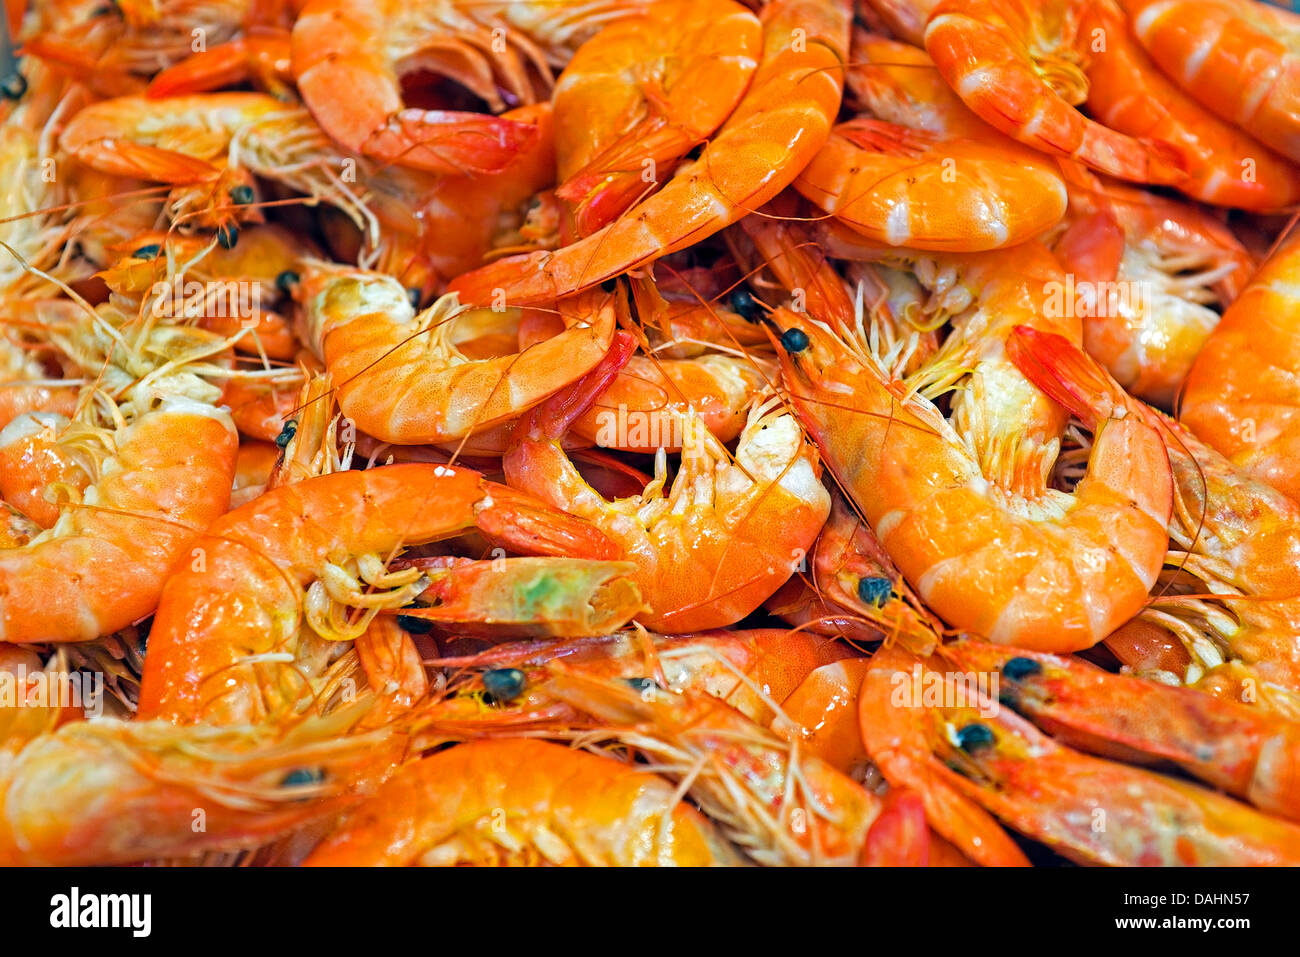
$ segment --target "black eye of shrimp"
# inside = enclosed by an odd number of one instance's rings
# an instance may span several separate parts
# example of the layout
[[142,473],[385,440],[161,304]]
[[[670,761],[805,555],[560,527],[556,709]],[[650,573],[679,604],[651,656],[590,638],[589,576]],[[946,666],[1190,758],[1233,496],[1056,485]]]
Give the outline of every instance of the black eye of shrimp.
[[233,187],[230,191],[230,197],[233,203],[240,205],[246,205],[253,202],[255,198],[255,194],[252,188],[246,184]]
[[275,443],[279,448],[284,449],[296,434],[297,424],[296,420],[290,420],[285,422],[279,434],[276,436]]
[[218,228],[216,233],[218,244],[223,248],[228,250],[233,248],[237,245],[239,237],[239,228],[231,223]]
[[1042,672],[1042,666],[1035,660],[1024,657],[1018,656],[1008,660],[1002,668],[1003,674],[1012,681],[1018,681],[1022,679]]
[[484,671],[482,678],[485,691],[490,698],[497,702],[506,702],[518,697],[524,690],[526,683],[526,676],[522,670],[514,668],[503,668]]
[[789,354],[796,354],[808,348],[810,341],[809,337],[802,329],[792,328],[781,334],[780,340],[783,347]]
[[972,723],[961,728],[957,733],[957,743],[964,751],[971,752],[994,744],[996,739],[991,729],[985,725],[977,723]]
[[729,297],[728,302],[730,309],[748,322],[753,323],[757,322],[763,317],[763,311],[758,301],[748,289],[742,287],[733,291]]
[[879,608],[884,606],[892,594],[892,583],[889,578],[872,576],[860,578],[858,585],[858,596],[863,602]]
[[287,295],[291,292],[292,288],[298,284],[300,280],[299,274],[292,270],[284,270],[277,275],[275,282],[277,289],[283,294]]
[[161,251],[161,246],[158,244],[148,244],[137,249],[131,254],[132,258],[143,259],[152,259],[157,257]]

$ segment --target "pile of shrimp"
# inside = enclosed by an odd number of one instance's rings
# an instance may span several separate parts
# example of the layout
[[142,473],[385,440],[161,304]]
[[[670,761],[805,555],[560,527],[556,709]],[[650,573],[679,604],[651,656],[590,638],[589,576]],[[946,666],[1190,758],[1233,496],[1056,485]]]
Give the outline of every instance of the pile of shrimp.
[[5,8],[22,75],[0,84],[0,500],[0,864],[425,865],[1275,865],[1300,863],[1300,231],[1300,15],[1253,0],[765,0],[10,0]]

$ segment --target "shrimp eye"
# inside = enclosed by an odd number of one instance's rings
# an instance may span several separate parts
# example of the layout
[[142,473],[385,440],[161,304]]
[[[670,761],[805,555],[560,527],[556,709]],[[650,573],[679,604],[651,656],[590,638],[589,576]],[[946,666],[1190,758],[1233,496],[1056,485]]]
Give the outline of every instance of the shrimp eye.
[[963,750],[970,752],[994,744],[995,737],[992,731],[985,725],[977,723],[972,723],[960,729],[957,734],[957,743]]
[[218,228],[216,232],[217,240],[221,247],[228,250],[235,247],[239,238],[239,228],[233,224],[227,224]]
[[662,686],[652,679],[647,677],[639,677],[625,679],[627,684],[636,691],[644,695],[648,691],[653,690],[663,690]]
[[791,328],[782,334],[781,339],[781,343],[788,353],[793,354],[799,353],[808,348],[810,341],[809,337],[803,330],[796,328]]
[[1038,662],[1028,658],[1018,656],[1008,660],[1003,666],[1002,670],[1006,677],[1014,681],[1018,681],[1024,678],[1041,673],[1042,667]]
[[0,94],[10,100],[20,100],[28,90],[28,84],[24,76],[16,70],[0,84]]
[[275,282],[277,288],[281,293],[286,295],[290,293],[292,287],[298,284],[300,280],[299,274],[292,270],[284,270],[277,275]]
[[408,298],[413,308],[419,310],[422,296],[421,291],[415,288],[407,288],[407,294]]
[[299,787],[319,783],[323,780],[323,773],[318,769],[299,768],[289,773],[281,782],[282,787]]
[[255,195],[253,189],[247,185],[239,185],[234,187],[230,191],[231,200],[236,204],[241,205],[246,205],[253,202]]
[[859,597],[863,602],[882,608],[892,594],[892,582],[886,577],[864,577],[859,580],[857,592]]
[[432,630],[434,623],[428,620],[419,617],[399,614],[396,618],[398,626],[408,633],[418,635],[427,634]]
[[132,253],[132,258],[143,259],[152,259],[158,257],[162,247],[158,244],[149,244],[139,248]]
[[607,293],[612,293],[617,287],[617,277],[611,278],[601,282],[600,285],[601,290]]
[[284,449],[296,434],[297,424],[296,420],[290,420],[285,422],[279,434],[276,436],[275,443],[279,448]]
[[753,323],[758,321],[762,315],[762,310],[758,301],[748,289],[740,288],[732,292],[729,298],[729,305],[732,311],[739,315],[748,322]]
[[489,697],[498,702],[504,702],[516,698],[523,692],[526,682],[526,676],[522,670],[514,668],[503,668],[484,671],[482,678],[485,691]]

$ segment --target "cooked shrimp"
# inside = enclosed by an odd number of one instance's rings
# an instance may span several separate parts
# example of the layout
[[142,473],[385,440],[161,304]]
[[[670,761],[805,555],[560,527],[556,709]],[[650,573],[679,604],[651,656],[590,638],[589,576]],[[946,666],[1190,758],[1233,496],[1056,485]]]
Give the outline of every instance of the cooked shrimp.
[[[1221,691],[1300,718],[1300,663],[1294,638],[1300,625],[1300,589],[1295,570],[1300,559],[1300,505],[1225,459],[1179,424],[1132,398],[1092,360],[1057,338],[1019,329],[1007,346],[1013,358],[1038,385],[1090,425],[1117,407],[1157,428],[1166,446],[1175,482],[1175,503],[1170,522],[1171,547],[1165,561],[1176,577],[1154,598],[1141,623],[1172,632],[1182,654],[1159,652],[1160,634],[1155,635],[1157,659],[1153,664],[1162,679],[1214,689],[1227,680]],[[1124,640],[1135,650],[1152,646],[1152,637],[1130,634]]]
[[436,26],[441,7],[461,5],[398,2],[394,0],[367,0],[363,3],[312,0],[296,18],[292,35],[292,67],[300,94],[322,128],[347,149],[384,161],[445,174],[499,172],[538,135],[534,126],[499,117],[463,112],[404,108],[396,64],[404,47],[433,38],[419,37],[431,20]]
[[542,741],[514,739],[466,743],[407,765],[358,808],[303,862],[307,866],[449,866],[461,864],[664,866],[736,865],[743,862],[704,816],[679,799],[675,788],[658,776],[629,764]]
[[751,81],[761,49],[762,29],[757,18],[732,0],[659,0],[638,16],[610,24],[578,50],[558,80],[553,97],[557,122],[556,145],[560,185],[555,194],[568,204],[577,238],[590,235],[644,197],[650,184],[668,177],[683,155],[713,134],[732,112]]
[[971,251],[994,249],[1023,242],[1058,222],[1066,207],[1066,192],[1060,177],[1045,165],[1034,165],[996,145],[973,140],[939,138],[931,134],[866,118],[860,118],[836,125],[827,143],[797,177],[794,186],[806,197],[867,237],[890,245],[932,250]]
[[[1179,190],[1203,202],[1252,210],[1271,210],[1290,205],[1300,199],[1300,169],[1250,135],[1205,109],[1153,63],[1132,34],[1126,15],[1112,0],[1099,0],[1085,5],[1080,28],[1085,36],[1100,30],[1106,41],[1103,49],[1094,50],[1086,67],[1088,82],[1087,107],[1099,120],[1120,133],[1170,142],[1181,149],[1188,162],[1188,179],[1176,184]],[[1216,85],[1224,82],[1217,75]]]
[[1226,227],[1190,204],[1093,179],[1089,185],[1071,189],[1071,223],[1053,249],[1075,284],[1075,302],[1068,304],[1082,316],[1084,347],[1110,370],[1131,394],[1170,409],[1194,360],[1220,320],[1220,311],[1234,300],[1254,268],[1254,260]]
[[829,512],[829,496],[818,478],[819,469],[794,419],[767,401],[753,406],[733,457],[694,416],[686,419],[681,466],[666,496],[666,455],[661,449],[656,459],[656,477],[641,495],[610,502],[588,485],[559,444],[573,417],[602,390],[631,352],[631,338],[620,332],[608,358],[573,389],[538,408],[516,426],[514,446],[502,461],[508,483],[595,524],[623,549],[622,557],[638,566],[634,577],[652,610],[637,619],[647,626],[679,632],[730,625],[755,609],[783,583],[810,546]]
[[1023,853],[990,814],[932,770],[926,726],[927,715],[921,701],[910,700],[916,696],[903,694],[913,690],[912,670],[918,659],[897,646],[886,644],[872,656],[858,696],[861,737],[867,752],[892,786],[909,788],[921,797],[930,826],[972,861],[989,866],[1020,866],[1029,864]]
[[[940,672],[941,658],[921,665],[921,684],[938,683],[942,692],[918,709],[917,725],[926,749],[921,756],[928,773],[980,803],[1007,824],[1080,863],[1140,866],[1167,865],[1279,865],[1300,862],[1300,828],[1205,788],[1112,761],[1089,757],[1060,744],[968,684],[960,673]],[[887,670],[902,683],[913,680],[910,671],[900,665]]]
[[[140,696],[139,715],[183,722],[233,723],[264,720],[314,694],[321,641],[355,637],[381,609],[409,604],[423,589],[418,570],[388,571],[384,561],[397,549],[447,538],[473,526],[520,550],[543,554],[581,554],[607,559],[614,550],[602,534],[582,521],[543,507],[468,470],[436,465],[410,464],[322,475],[272,490],[217,520],[194,545],[192,563],[177,568],[165,584],[152,629]],[[335,602],[366,609],[358,622],[341,622],[347,631],[335,634]],[[299,629],[306,613],[311,631]]]
[[[880,799],[825,762],[759,726],[720,700],[697,692],[671,693],[653,683],[604,680],[574,673],[555,662],[546,689],[580,711],[593,715],[610,727],[604,734],[649,756],[663,775],[688,783],[690,795],[736,844],[757,862],[770,865],[851,864],[872,853],[871,846],[899,836],[887,826],[875,830],[885,810]],[[913,839],[926,842],[929,834],[922,829]]]
[[1300,388],[1294,371],[1300,367],[1300,339],[1295,326],[1300,303],[1293,281],[1300,265],[1300,232],[1291,237],[1254,273],[1248,286],[1230,306],[1196,358],[1187,377],[1178,418],[1198,436],[1244,470],[1300,502]]
[[967,672],[999,673],[1000,699],[1024,716],[1050,730],[1060,741],[1082,750],[1133,762],[1134,756],[1171,761],[1198,778],[1279,817],[1300,820],[1300,724],[1245,705],[1186,688],[1172,688],[1149,680],[1109,673],[1076,658],[1063,658],[965,640],[943,646],[939,656]]
[[462,308],[454,295],[445,296],[418,314],[400,283],[386,275],[312,261],[305,263],[300,289],[308,335],[337,384],[340,407],[362,430],[383,440],[407,444],[451,441],[514,419],[592,370],[608,351],[615,328],[613,298],[599,290],[561,303],[558,307],[568,329],[521,351],[473,360],[462,354],[457,343],[520,321],[520,312]]
[[508,257],[457,278],[448,287],[470,303],[490,303],[499,289],[510,305],[527,305],[550,301],[590,287],[707,238],[768,201],[788,185],[824,143],[841,102],[844,63],[848,55],[849,2],[840,0],[827,4],[803,0],[777,0],[763,8],[764,46],[760,64],[743,99],[696,160],[681,167],[663,188],[596,233],[556,251]]
[[1079,18],[1084,4],[1077,0],[944,0],[935,7],[925,30],[925,47],[950,86],[976,114],[1001,132],[1047,154],[1076,159],[1093,169],[1128,180],[1157,184],[1177,184],[1185,177],[1183,152],[1165,140],[1137,139],[1115,131],[1083,116],[1075,107],[1086,98],[1087,82],[1077,49]]
[[1163,561],[1172,496],[1169,464],[1158,434],[1132,417],[1107,419],[1092,450],[1087,477],[1070,496],[1042,486],[1030,497],[985,476],[998,472],[982,467],[972,448],[932,403],[895,379],[872,352],[835,334],[818,322],[780,310],[774,315],[784,332],[783,377],[802,419],[840,483],[857,504],[893,560],[929,607],[950,623],[1000,643],[1049,650],[1089,648],[1142,609]]
[[1300,40],[1300,16],[1288,10],[1250,0],[1120,0],[1131,19],[1132,30],[1155,62],[1183,88],[1210,110],[1291,159],[1300,162],[1300,57],[1294,52]]
[[262,845],[338,812],[350,803],[350,791],[359,782],[380,776],[392,760],[391,733],[380,730],[364,734],[346,734],[356,712],[309,720],[281,735],[250,728],[179,728],[160,722],[78,721],[54,730],[28,727],[34,708],[19,708],[0,718],[0,861],[5,866],[83,866],[131,863]]

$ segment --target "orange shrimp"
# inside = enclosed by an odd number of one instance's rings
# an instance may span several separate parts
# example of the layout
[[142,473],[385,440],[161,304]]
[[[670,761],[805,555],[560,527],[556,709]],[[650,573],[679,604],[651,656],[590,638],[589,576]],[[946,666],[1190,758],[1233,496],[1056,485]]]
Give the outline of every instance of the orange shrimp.
[[1218,311],[1233,302],[1254,268],[1254,260],[1225,226],[1190,204],[1090,178],[1085,186],[1071,189],[1071,223],[1053,249],[1077,285],[1075,307],[1082,317],[1084,347],[1110,370],[1131,394],[1170,409],[1195,359],[1221,319]]
[[[729,442],[738,436],[746,424],[746,412],[772,370],[761,356],[747,354],[745,358],[717,353],[706,353],[685,358],[658,358],[653,355],[634,354],[596,401],[572,422],[570,435],[592,442],[602,448],[653,454],[661,447],[670,452],[680,451],[686,417],[694,413],[720,442]],[[520,325],[519,347],[524,353],[536,343],[564,333],[565,317],[533,310]],[[613,303],[621,327],[635,327],[626,297],[619,292]],[[656,321],[639,312],[641,323]],[[642,306],[648,296],[638,290]]]
[[1292,160],[1300,161],[1300,57],[1294,51],[1300,35],[1300,17],[1288,10],[1249,0],[1120,0],[1131,19],[1133,32],[1154,61],[1204,106]]
[[339,403],[345,413],[364,431],[385,441],[409,444],[452,441],[514,419],[593,369],[608,351],[615,327],[613,297],[598,290],[563,302],[558,306],[567,328],[557,336],[533,343],[525,350],[476,359],[466,357],[457,343],[519,322],[520,312],[462,308],[453,294],[442,298],[418,314],[401,284],[387,275],[310,261],[305,264],[299,291],[308,335],[338,386]]
[[1300,302],[1291,283],[1300,265],[1300,231],[1287,239],[1253,276],[1248,286],[1232,303],[1198,355],[1187,376],[1179,414],[1180,422],[1242,469],[1300,502],[1300,391],[1294,371],[1300,368],[1300,338],[1295,329]]
[[893,246],[965,252],[993,249],[1022,243],[1058,222],[1066,209],[1066,193],[1059,175],[1046,166],[1027,162],[998,145],[963,139],[941,139],[931,134],[864,117],[836,125],[829,140],[794,181],[796,190],[867,237]]
[[58,496],[80,501],[91,480],[90,472],[78,464],[73,442],[63,442],[61,437],[71,423],[66,417],[50,413],[29,413],[15,419],[0,432],[0,497],[43,528],[51,528],[57,521],[63,509],[56,498],[46,497],[48,488]]
[[1162,139],[1180,148],[1188,162],[1188,178],[1176,185],[1179,190],[1203,202],[1252,210],[1277,209],[1300,201],[1300,169],[1242,130],[1206,110],[1154,64],[1133,36],[1126,15],[1112,0],[1097,0],[1085,6],[1080,27],[1085,36],[1100,30],[1106,41],[1103,49],[1095,49],[1086,68],[1088,84],[1087,107],[1105,125],[1129,136]]
[[[613,557],[610,541],[586,523],[546,508],[471,471],[439,465],[410,464],[322,475],[272,490],[219,519],[194,545],[191,564],[178,567],[167,581],[154,621],[140,694],[139,715],[182,722],[234,723],[263,720],[311,693],[318,641],[337,632],[332,598],[366,610],[359,623],[343,622],[347,638],[356,635],[383,608],[409,604],[423,588],[418,570],[388,571],[383,560],[397,548],[437,541],[473,527],[518,549],[541,554],[584,554],[598,559]],[[304,599],[304,588],[321,577],[325,580]],[[364,582],[386,590],[367,594]],[[299,635],[305,613],[312,627]]]
[[158,72],[152,79],[144,92],[148,98],[161,98],[217,90],[251,81],[262,91],[287,99],[293,77],[291,35],[287,29],[268,26],[255,26],[241,36],[199,52]]
[[[1249,806],[1199,786],[1123,764],[1084,755],[1044,735],[1031,724],[1002,707],[962,672],[942,672],[942,658],[923,663],[916,659],[881,665],[882,677],[894,685],[898,708],[914,712],[919,749],[911,755],[933,778],[979,803],[1010,826],[1080,863],[1141,866],[1166,865],[1282,865],[1300,862],[1300,826],[1261,813]],[[935,689],[919,706],[907,692],[916,684]]]
[[[1156,635],[1131,633],[1119,637],[1120,648],[1138,654],[1154,654],[1162,680],[1193,684],[1300,719],[1300,670],[1294,638],[1300,625],[1300,589],[1295,570],[1300,560],[1300,504],[1244,472],[1177,423],[1132,398],[1089,357],[1057,338],[1019,329],[1007,344],[1012,358],[1034,382],[1090,425],[1118,408],[1160,430],[1172,465],[1176,496],[1169,531],[1172,542],[1165,562],[1172,574],[1138,623],[1160,629]],[[1173,632],[1178,650],[1166,649],[1162,636]]]
[[358,3],[341,0],[311,0],[296,19],[292,34],[292,68],[300,94],[323,130],[348,149],[387,162],[444,174],[487,173],[501,170],[538,135],[534,126],[502,118],[472,113],[405,108],[388,36],[407,42],[406,32],[417,30],[421,18],[427,15],[423,4],[376,0]]
[[[717,698],[695,692],[671,693],[652,681],[635,683],[596,678],[568,670],[558,661],[544,689],[584,713],[591,715],[607,725],[606,735],[648,756],[664,774],[687,783],[691,797],[756,862],[770,865],[853,864],[878,852],[880,843],[899,837],[881,800],[832,766],[759,726]],[[929,841],[924,828],[910,834],[915,842]]]
[[359,807],[303,862],[307,866],[450,866],[460,864],[653,866],[733,866],[743,862],[704,816],[679,799],[675,788],[663,779],[633,765],[534,739],[470,742],[408,764]]
[[159,722],[76,721],[52,731],[42,709],[26,707],[0,710],[0,866],[82,866],[129,863],[260,846],[335,814],[353,802],[352,791],[383,774],[393,755],[391,732],[346,733],[356,721],[356,711],[311,719],[280,735],[254,728],[179,728]]
[[1020,866],[1029,864],[1024,855],[992,816],[931,769],[925,726],[926,713],[919,702],[906,699],[899,691],[911,689],[912,670],[919,660],[899,647],[886,643],[872,657],[858,694],[861,739],[869,756],[892,786],[909,788],[920,795],[930,827],[973,861],[990,866]]
[[[155,610],[166,574],[207,525],[227,508],[231,489],[237,441],[229,416],[210,405],[180,396],[169,396],[115,431],[100,435],[94,445],[96,473],[77,504],[65,504],[54,527],[22,548],[0,552],[0,640],[15,642],[87,641],[123,628]],[[70,567],[82,570],[73,580],[65,573]]]
[[764,46],[760,64],[743,99],[695,161],[680,167],[664,187],[597,232],[559,250],[508,257],[456,278],[448,287],[470,303],[491,303],[498,292],[512,305],[530,305],[550,301],[585,289],[707,238],[765,203],[789,184],[825,142],[841,102],[844,62],[848,57],[849,2],[840,0],[827,4],[803,0],[776,0],[763,8]]
[[[1107,420],[1089,457],[1088,475],[1071,496],[1025,482],[1023,491],[984,476],[1000,474],[997,469],[982,468],[976,454],[932,403],[893,377],[876,355],[815,321],[779,309],[774,316],[784,331],[783,378],[802,420],[845,491],[851,495],[892,559],[928,606],[950,623],[1002,643],[1051,651],[1089,648],[1142,609],[1164,559],[1172,494],[1168,460],[1156,431],[1130,417]],[[995,435],[999,423],[987,423]]]
[[1185,688],[1174,688],[1148,680],[1109,673],[1076,658],[1063,658],[965,640],[943,646],[940,656],[966,672],[998,673],[1001,699],[1020,714],[1051,731],[1058,739],[1079,749],[1123,760],[1168,760],[1202,780],[1279,817],[1300,820],[1300,724],[1244,705]]
[[[548,665],[561,659],[568,670],[598,679],[652,680],[672,691],[693,691],[717,697],[757,724],[768,726],[784,712],[784,703],[823,667],[855,657],[855,652],[843,643],[803,631],[771,629],[710,631],[674,636],[655,635],[639,629],[609,635],[576,639],[523,641],[501,644],[472,656],[438,658],[433,664],[456,669],[447,693],[421,706],[412,726],[419,747],[426,748],[453,740],[542,729],[561,731],[579,724],[580,714],[547,693]],[[508,694],[497,686],[504,681]]]
[[1183,151],[1164,140],[1132,138],[1084,117],[1075,107],[1086,98],[1087,82],[1080,62],[1085,58],[1075,47],[1080,41],[1078,23],[1084,4],[1078,0],[944,0],[934,8],[925,30],[925,47],[949,85],[975,113],[999,131],[1049,155],[1074,158],[1093,169],[1127,180],[1157,184],[1177,184],[1185,178]]
[[757,18],[732,0],[658,0],[640,16],[610,24],[578,50],[558,80],[553,97],[557,121],[556,144],[560,185],[555,194],[568,204],[577,238],[590,235],[643,198],[651,184],[669,176],[679,159],[696,145],[704,142],[730,115],[751,81],[761,49],[762,30]]
[[[807,551],[830,511],[829,496],[819,480],[819,469],[795,421],[768,401],[753,406],[733,457],[694,416],[686,419],[681,466],[666,496],[666,453],[657,453],[655,480],[638,496],[609,502],[587,484],[558,442],[575,415],[597,396],[632,352],[630,337],[620,332],[607,359],[569,392],[560,394],[516,425],[514,445],[502,461],[507,482],[598,526],[623,549],[623,558],[637,564],[635,578],[652,609],[638,619],[647,626],[677,632],[731,625],[756,608],[788,578],[794,565]],[[699,574],[682,574],[693,567]]]

